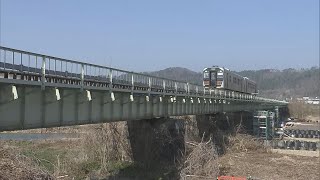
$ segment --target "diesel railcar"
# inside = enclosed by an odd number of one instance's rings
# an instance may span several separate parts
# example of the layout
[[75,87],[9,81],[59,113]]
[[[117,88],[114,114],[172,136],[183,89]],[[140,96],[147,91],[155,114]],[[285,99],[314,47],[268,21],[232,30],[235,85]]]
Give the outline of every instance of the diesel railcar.
[[207,89],[211,89],[213,88],[230,90],[244,93],[253,94],[257,94],[257,86],[255,82],[246,77],[241,76],[225,68],[216,66],[214,66],[210,68],[205,68],[203,71],[203,86]]

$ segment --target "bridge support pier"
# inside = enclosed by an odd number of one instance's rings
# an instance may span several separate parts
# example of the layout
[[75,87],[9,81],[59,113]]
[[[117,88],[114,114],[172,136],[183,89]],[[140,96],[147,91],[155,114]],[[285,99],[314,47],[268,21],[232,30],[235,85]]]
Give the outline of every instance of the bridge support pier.
[[204,115],[197,115],[196,118],[198,128],[200,137],[206,139],[211,136],[216,132],[214,131],[220,131],[218,130],[231,132],[234,130],[235,124],[235,113],[214,113],[216,114]]
[[199,134],[200,138],[204,141],[208,141],[211,137],[211,139],[216,146],[218,154],[223,154],[225,151],[225,144],[227,140],[226,136],[223,135],[227,134],[232,133],[234,128],[234,122],[230,115],[226,113],[215,113],[217,114],[205,115],[197,115],[196,117],[197,125],[199,130]]
[[163,162],[173,163],[175,159],[179,158],[180,154],[184,151],[184,125],[183,121],[171,119],[161,118],[156,119],[150,119],[135,121],[129,121],[127,122],[133,158],[136,163],[141,166],[145,168],[150,168],[159,165],[160,159],[162,163]]
[[[240,111],[238,112],[231,113],[233,114],[232,120],[233,119],[235,126],[235,128],[237,128],[240,126],[241,129],[238,130],[244,130],[247,133],[252,134],[253,130],[253,112],[247,111]],[[239,129],[235,129],[237,130]]]
[[208,141],[210,137],[214,143],[219,153],[221,154],[225,152],[225,146],[228,142],[226,135],[233,134],[237,131],[236,130],[237,126],[241,124],[241,127],[247,132],[251,133],[253,125],[252,124],[252,112],[240,111],[241,112],[225,113],[225,112],[207,115],[197,115],[196,118],[197,124],[199,131],[199,135],[204,141]]
[[282,108],[278,108],[279,113],[279,117],[278,117],[280,122],[284,120],[285,120],[290,117],[290,115],[288,107],[280,107]]

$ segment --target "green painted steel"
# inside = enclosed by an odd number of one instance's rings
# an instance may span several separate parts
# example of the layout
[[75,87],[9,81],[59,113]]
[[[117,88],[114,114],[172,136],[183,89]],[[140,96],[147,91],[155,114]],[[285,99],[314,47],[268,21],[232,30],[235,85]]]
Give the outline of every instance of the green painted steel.
[[[46,127],[51,127],[84,124],[145,119],[174,116],[188,115],[211,114],[222,112],[251,111],[265,109],[273,109],[275,104],[258,100],[248,100],[220,98],[210,98],[201,96],[197,97],[192,97],[163,95],[134,94],[123,92],[112,92],[100,90],[94,90],[90,91],[86,90],[82,91],[78,89],[68,88],[60,88],[48,87],[44,89],[39,86],[13,85],[5,85],[0,83],[0,113],[1,117],[0,122],[0,131]],[[16,94],[12,91],[16,88]]]
[[275,124],[276,118],[275,113],[270,110],[268,111],[262,110],[264,111],[257,111],[254,113],[253,124],[253,131],[255,136],[264,139],[269,140],[273,138],[275,133]]

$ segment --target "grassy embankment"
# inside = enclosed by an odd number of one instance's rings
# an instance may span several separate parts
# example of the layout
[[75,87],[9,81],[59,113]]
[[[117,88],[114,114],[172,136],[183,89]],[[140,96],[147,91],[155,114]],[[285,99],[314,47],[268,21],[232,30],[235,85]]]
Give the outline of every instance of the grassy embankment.
[[[172,166],[161,166],[152,170],[146,171],[135,165],[132,161],[127,129],[125,123],[114,123],[99,125],[89,125],[80,128],[76,127],[78,133],[81,133],[81,138],[77,139],[52,140],[30,141],[9,141],[1,142],[0,147],[0,163],[0,171],[4,178],[7,174],[8,179],[20,179],[27,176],[32,177],[46,177],[46,179],[53,177],[61,179],[84,179],[90,177],[94,179],[110,177],[126,177],[126,179],[170,179],[176,172],[180,178],[193,179],[214,178],[219,175],[251,176],[262,179],[316,179],[319,175],[319,158],[287,155],[272,153],[267,149],[262,146],[260,142],[250,136],[237,133],[232,135],[228,134],[221,135],[224,140],[225,153],[218,155],[216,150],[217,148],[211,140],[205,141],[200,139],[197,133],[196,122],[186,124],[186,150],[182,152],[183,158],[176,161]],[[65,128],[63,132],[67,132]]]
[[[124,129],[125,123],[111,123],[113,124],[91,125],[84,127],[84,131],[78,130],[76,131],[81,132],[80,138],[76,139],[52,140],[17,141],[6,141],[2,142],[2,148],[5,148],[6,152],[9,153],[14,152],[14,154],[18,154],[32,160],[37,168],[45,171],[51,174],[55,177],[61,177],[59,176],[67,177],[64,179],[83,179],[89,176],[102,176],[114,173],[114,171],[124,168],[131,165],[130,153],[126,139],[126,131],[119,131]],[[73,131],[64,129],[62,132]]]
[[[56,140],[42,140],[20,141],[0,141],[0,148],[3,152],[3,157],[0,156],[0,162],[6,157],[10,155],[23,157],[23,160],[14,158],[9,158],[11,164],[18,164],[22,161],[28,160],[30,171],[37,172],[42,172],[45,174],[49,174],[53,177],[61,179],[82,179],[89,178],[96,179],[110,177],[123,177],[152,178],[163,178],[171,175],[174,168],[160,164],[147,171],[132,162],[131,151],[126,124],[125,122],[119,122],[97,125],[90,125],[65,128],[57,128],[19,131],[26,133],[48,132],[65,133],[71,132],[80,134],[79,138]],[[14,177],[9,172],[17,169],[12,167],[5,171],[1,168],[7,164],[0,164],[0,174],[4,174],[8,177]],[[20,179],[27,175],[35,178],[37,173],[29,175],[25,172],[20,172],[15,179]]]

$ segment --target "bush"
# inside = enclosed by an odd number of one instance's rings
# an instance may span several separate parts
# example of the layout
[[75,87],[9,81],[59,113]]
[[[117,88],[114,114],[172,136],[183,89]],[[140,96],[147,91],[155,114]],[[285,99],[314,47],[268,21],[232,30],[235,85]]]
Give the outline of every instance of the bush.
[[190,149],[190,153],[188,153],[185,157],[183,162],[181,163],[180,178],[184,180],[209,178],[214,179],[218,176],[219,172],[219,169],[217,161],[218,155],[215,148],[214,144],[213,144],[211,139],[207,142],[193,143],[189,143],[189,145],[191,145]]
[[108,166],[110,162],[117,161],[131,161],[131,151],[130,144],[128,138],[128,133],[127,129],[126,122],[116,122],[114,123],[109,123],[91,126],[87,131],[87,132],[82,135],[82,146],[84,155],[86,159],[91,159],[94,161],[100,162],[100,166],[106,173],[108,170]]

